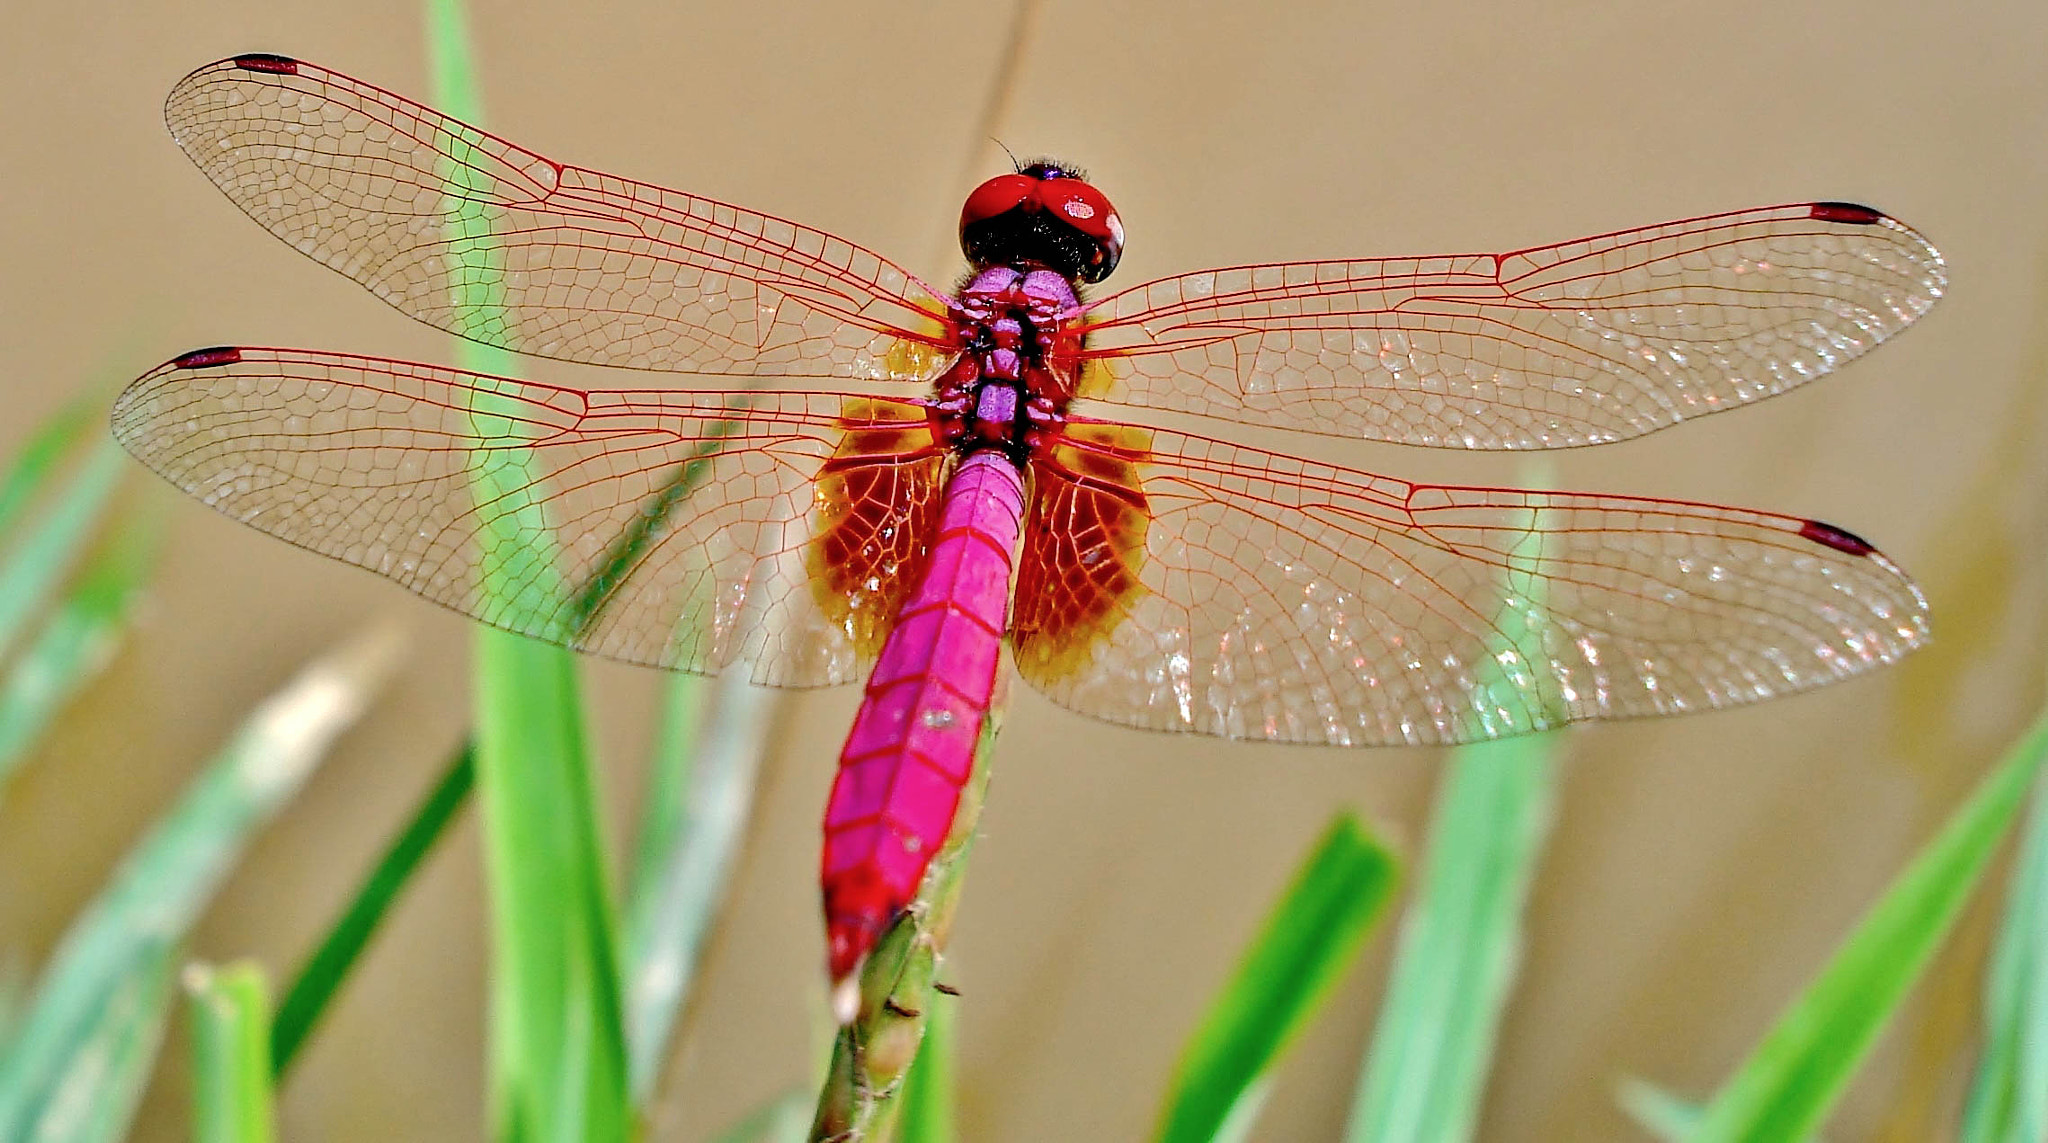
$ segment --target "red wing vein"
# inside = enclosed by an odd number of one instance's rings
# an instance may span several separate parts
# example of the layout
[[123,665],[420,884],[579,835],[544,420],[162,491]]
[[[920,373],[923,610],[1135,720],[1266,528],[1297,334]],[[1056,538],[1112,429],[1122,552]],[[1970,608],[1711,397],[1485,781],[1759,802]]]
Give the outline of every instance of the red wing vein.
[[1415,444],[1487,449],[1563,447],[1617,440],[1784,392],[1862,355],[1924,314],[1946,289],[1946,265],[1924,238],[1891,218],[1792,204],[1670,223],[1511,253],[1254,265],[1198,272],[1136,286],[1087,307],[1089,343],[1076,357],[1104,361],[1110,372],[1102,400],[1297,430]]
[[1424,485],[1157,429],[1138,468],[1151,517],[1134,570],[1140,589],[1120,599],[1115,626],[1089,646],[1018,660],[1029,681],[1061,704],[1112,721],[1154,729],[1342,745],[1463,742],[1584,719],[1613,719],[1729,706],[1805,689],[1892,661],[1926,639],[1926,604],[1910,581],[1879,554],[1858,554],[1804,535],[1808,521],[1770,513],[1626,496]]
[[[365,83],[301,62],[288,72],[246,69],[226,59],[195,72],[175,87],[166,105],[166,121],[190,157],[239,207],[298,250],[361,283],[408,315],[466,337],[525,353],[604,365],[688,372],[920,381],[929,370],[928,355],[897,352],[904,345],[947,348],[957,340],[944,301],[890,261],[842,239],[764,214],[550,160]],[[495,295],[488,306],[460,305],[462,291],[483,284]]]
[[[805,686],[851,681],[866,667],[872,651],[819,609],[804,557],[813,538],[814,478],[840,442],[846,407],[898,406],[897,418],[922,425],[922,406],[826,392],[574,391],[426,365],[312,351],[245,348],[202,355],[194,366],[165,365],[132,383],[115,404],[114,434],[142,462],[224,513],[296,544],[377,571],[432,600],[492,624],[621,660],[702,672],[742,666],[760,683]],[[622,554],[619,539],[645,533]]]

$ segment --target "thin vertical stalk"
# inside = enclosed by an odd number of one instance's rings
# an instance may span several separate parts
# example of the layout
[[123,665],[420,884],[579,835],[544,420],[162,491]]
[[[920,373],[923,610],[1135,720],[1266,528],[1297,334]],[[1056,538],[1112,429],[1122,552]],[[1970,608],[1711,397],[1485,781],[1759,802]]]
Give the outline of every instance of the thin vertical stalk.
[[[710,683],[681,674],[674,677],[660,742],[627,921],[626,1019],[633,1097],[643,1107],[652,1098],[675,1023],[693,980],[702,946],[722,901],[751,812],[756,774],[777,699],[774,691],[748,682],[742,671],[732,670]],[[697,706],[710,708],[698,726]]]
[[2036,779],[2020,850],[2011,871],[2005,918],[1986,978],[1984,1004],[1984,1046],[1967,1104],[1961,1137],[1964,1143],[2035,1143],[2048,1137],[2048,783]]
[[[1523,915],[1554,811],[1558,734],[1525,735],[1458,748],[1441,782],[1417,892],[1403,921],[1398,951],[1352,1107],[1346,1138],[1354,1143],[1448,1143],[1474,1136],[1497,1036],[1521,957]],[[1551,533],[1539,506],[1501,572],[1501,621],[1479,682],[1499,695],[1498,708],[1536,712],[1535,726],[1564,722],[1555,681],[1543,670],[1542,611],[1544,544]],[[1522,482],[1534,488],[1549,484],[1548,465],[1525,464]],[[1509,733],[1529,730],[1530,722],[1503,726]]]
[[198,1143],[270,1143],[276,1136],[271,1080],[268,986],[261,968],[247,961],[220,969],[198,964],[187,967],[183,980],[192,1003],[194,1139]]
[[[501,1139],[605,1141],[629,1139],[632,1132],[614,919],[572,654],[560,647],[482,627],[477,633],[477,783],[492,904],[493,949],[491,1066],[495,1127]],[[526,449],[485,446],[469,458],[474,494],[488,519],[480,542],[479,591],[504,598],[567,599],[546,511]],[[454,157],[442,222],[453,241],[455,305],[473,314],[487,314],[503,304],[503,271],[491,248],[500,222],[484,163],[462,161],[479,138],[440,139]],[[428,37],[436,102],[467,123],[481,122],[481,100],[460,0],[429,0]],[[468,342],[456,343],[463,367],[486,374],[509,374],[509,355]],[[470,411],[480,440],[505,440],[507,433],[489,431],[505,412],[483,392]]]

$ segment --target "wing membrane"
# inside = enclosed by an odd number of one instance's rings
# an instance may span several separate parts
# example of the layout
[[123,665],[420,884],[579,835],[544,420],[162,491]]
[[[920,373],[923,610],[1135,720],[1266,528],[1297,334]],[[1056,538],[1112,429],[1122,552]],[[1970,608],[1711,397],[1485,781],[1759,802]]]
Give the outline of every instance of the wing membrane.
[[403,313],[461,336],[542,357],[653,370],[921,381],[951,331],[944,304],[898,266],[845,240],[757,212],[551,160],[379,88],[317,66],[278,57],[236,57],[197,70],[172,89],[164,112],[173,136],[200,169],[252,218],[307,256],[361,283]]
[[[240,348],[190,353],[143,376],[121,393],[112,416],[116,438],[148,467],[232,518],[304,547],[379,572],[431,600],[494,625],[624,661],[708,673],[743,663],[759,683],[808,687],[857,679],[872,658],[871,617],[843,599],[829,616],[819,605],[807,547],[818,532],[813,481],[851,431],[874,422],[900,434],[924,418],[919,405],[821,393],[579,391],[427,365],[304,350]],[[905,495],[902,505],[867,505],[865,520],[875,530],[905,526],[921,499]]]
[[1198,272],[1140,285],[1091,305],[1090,342],[1082,358],[1104,359],[1111,373],[1104,400],[1312,432],[1412,444],[1484,449],[1565,447],[1617,440],[1783,392],[1854,359],[1920,317],[1945,290],[1946,270],[1939,253],[1912,229],[1870,208],[1825,203],[1790,205],[1702,217],[1509,253],[1275,264]]
[[[1890,662],[1927,639],[1926,602],[1898,568],[1845,532],[1798,518],[1694,503],[1575,493],[1422,485],[1176,433],[1071,434],[1035,468],[1034,514],[1027,522],[1020,584],[1051,584],[1063,601],[1082,583],[1104,618],[1043,647],[1043,628],[1017,632],[1019,670],[1056,703],[1123,725],[1244,738],[1346,745],[1466,742],[1586,719],[1615,719],[1731,706],[1813,687]],[[1040,503],[1094,520],[1095,547],[1044,543]],[[1133,471],[1140,485],[1089,498],[1079,490]],[[1015,611],[1028,626],[1047,609],[1021,596]],[[1150,518],[1138,535],[1116,521],[1139,511]],[[1051,558],[1073,567],[1028,566]]]

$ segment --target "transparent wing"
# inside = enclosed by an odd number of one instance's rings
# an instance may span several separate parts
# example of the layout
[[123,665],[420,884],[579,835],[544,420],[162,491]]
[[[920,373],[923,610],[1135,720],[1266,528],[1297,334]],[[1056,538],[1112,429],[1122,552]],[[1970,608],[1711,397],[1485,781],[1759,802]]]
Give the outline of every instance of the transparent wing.
[[1896,566],[1850,534],[1812,520],[1710,505],[1620,496],[1422,485],[1181,434],[1083,423],[1039,456],[1020,562],[1012,634],[1019,671],[1049,698],[1074,710],[1125,725],[1253,739],[1349,745],[1466,742],[1581,720],[1659,715],[1742,704],[1822,685],[1893,660],[1928,639],[1926,602]]
[[1089,345],[1079,356],[1108,366],[1098,395],[1109,401],[1318,433],[1413,444],[1481,449],[1565,447],[1617,440],[1784,392],[1860,356],[1925,313],[1946,288],[1946,270],[1939,253],[1915,231],[1869,207],[1811,202],[1713,215],[1508,253],[1273,264],[1198,272],[1139,285],[1089,307]]
[[654,370],[924,381],[929,349],[952,343],[945,304],[893,263],[842,239],[757,212],[551,160],[371,85],[310,64],[274,56],[241,56],[201,67],[173,88],[164,111],[173,136],[200,169],[252,218],[307,256],[361,283],[403,313],[468,338],[541,357]]
[[[846,506],[821,517],[814,484],[822,466],[849,441],[885,431],[899,438],[926,422],[922,405],[822,393],[579,391],[427,365],[305,350],[226,348],[189,353],[137,379],[118,397],[113,414],[114,435],[144,464],[221,512],[294,544],[379,572],[429,599],[493,625],[619,660],[707,673],[739,664],[763,684],[810,686],[854,680],[872,660],[875,619],[822,575],[816,539],[834,527],[844,535]],[[857,506],[855,522],[890,535],[915,526],[934,498],[945,454],[926,432],[900,459],[917,480],[864,485],[892,503]]]

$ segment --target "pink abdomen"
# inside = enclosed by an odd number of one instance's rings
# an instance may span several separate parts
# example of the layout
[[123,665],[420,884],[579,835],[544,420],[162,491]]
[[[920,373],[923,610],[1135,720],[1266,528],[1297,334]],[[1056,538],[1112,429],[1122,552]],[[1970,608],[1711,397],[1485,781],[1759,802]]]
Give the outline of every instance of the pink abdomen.
[[913,899],[926,868],[949,833],[993,694],[1024,497],[1022,474],[998,452],[982,451],[963,461],[948,485],[937,536],[919,581],[886,639],[844,748],[825,817],[822,877],[831,976],[836,984],[854,970],[895,914]]

